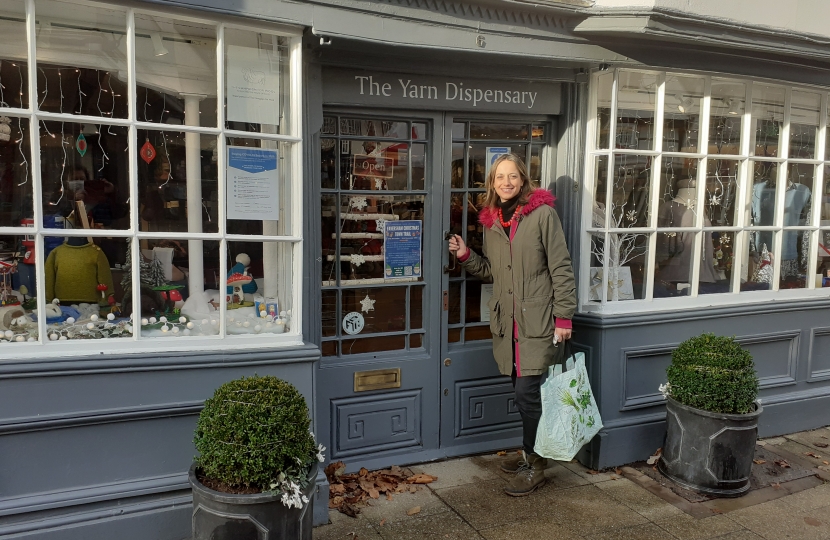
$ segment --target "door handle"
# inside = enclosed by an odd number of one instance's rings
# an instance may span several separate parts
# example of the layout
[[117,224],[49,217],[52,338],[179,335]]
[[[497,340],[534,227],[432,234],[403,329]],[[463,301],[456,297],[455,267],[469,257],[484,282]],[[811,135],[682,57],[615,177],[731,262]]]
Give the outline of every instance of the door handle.
[[[444,273],[449,273],[456,270],[458,261],[457,258],[457,252],[453,252],[451,255],[452,261],[452,265],[444,265],[443,270]],[[444,236],[445,241],[448,241],[454,234],[450,231],[445,231]]]

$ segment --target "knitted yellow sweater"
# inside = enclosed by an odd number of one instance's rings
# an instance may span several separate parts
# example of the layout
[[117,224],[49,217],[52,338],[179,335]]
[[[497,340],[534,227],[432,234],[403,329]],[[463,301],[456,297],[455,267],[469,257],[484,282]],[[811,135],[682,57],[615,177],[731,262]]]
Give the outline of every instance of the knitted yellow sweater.
[[63,244],[54,249],[49,255],[46,261],[46,301],[50,302],[56,297],[65,305],[72,303],[94,303],[102,301],[101,292],[96,289],[99,284],[105,284],[107,288],[103,295],[109,296],[114,293],[112,276],[108,260],[100,248],[91,243],[81,246],[72,246],[68,244]]

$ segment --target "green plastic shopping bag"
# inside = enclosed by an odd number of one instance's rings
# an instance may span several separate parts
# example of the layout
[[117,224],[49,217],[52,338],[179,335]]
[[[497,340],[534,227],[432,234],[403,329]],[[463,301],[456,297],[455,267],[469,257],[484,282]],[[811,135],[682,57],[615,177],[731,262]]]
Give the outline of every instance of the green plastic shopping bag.
[[570,356],[566,362],[566,371],[562,372],[562,364],[549,367],[548,379],[541,385],[542,414],[537,433],[534,451],[542,457],[562,461],[571,461],[579,450],[597,434],[602,427],[599,411],[592,393],[585,364],[584,353],[579,352]]

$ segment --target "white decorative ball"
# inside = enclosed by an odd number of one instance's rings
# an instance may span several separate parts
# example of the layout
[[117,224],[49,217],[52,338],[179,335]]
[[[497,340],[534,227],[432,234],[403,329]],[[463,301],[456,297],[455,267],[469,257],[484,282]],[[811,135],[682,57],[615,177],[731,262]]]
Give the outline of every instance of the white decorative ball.
[[186,317],[182,316],[179,318],[179,322],[183,324],[187,322],[187,321]]
[[23,342],[25,341],[25,337],[21,335],[17,336],[15,338],[16,343],[17,342]]
[[87,330],[88,329],[91,330],[96,326],[91,322],[86,325]]
[[267,312],[265,310],[261,310],[259,313],[259,314],[261,318],[265,318],[267,316]]
[[266,324],[266,328],[271,328],[273,327],[273,323],[270,321],[269,320]]
[[15,336],[14,335],[13,331],[9,330],[6,330],[4,333],[4,337],[7,339],[11,339]]
[[147,318],[142,318],[141,320],[141,324],[144,325],[150,324]]
[[268,322],[272,322],[274,319],[274,317],[273,316],[269,314],[266,319]]
[[206,319],[202,319],[201,324],[204,325],[208,324],[208,320]]
[[249,321],[245,321],[243,324],[244,327],[248,327],[250,326],[250,322]]
[[99,316],[95,314],[92,314],[90,318],[91,321],[95,322],[99,320]]
[[171,331],[175,334],[179,333],[179,328],[177,327],[173,327]]
[[155,324],[157,321],[158,320],[154,317],[151,317],[149,320],[149,321],[151,324]]
[[165,325],[161,327],[161,331],[165,333],[169,331],[169,327],[166,325]]
[[58,335],[56,334],[50,334],[49,337],[50,340],[53,341],[58,340]]
[[165,323],[167,322],[167,318],[165,316],[161,316],[159,319],[160,322]]
[[235,318],[231,316],[232,317],[228,317],[228,321],[230,322],[234,322],[235,320]]
[[63,335],[59,337],[59,340],[64,341],[62,340],[66,340],[68,339],[67,336],[63,336]]
[[186,329],[191,329],[195,327],[195,324],[192,322],[188,322],[186,326],[188,328]]
[[254,328],[255,332],[260,332],[262,330],[262,326],[258,324]]
[[186,336],[192,335],[190,329],[186,329],[181,333]]
[[27,342],[32,342],[36,341],[34,337],[29,337],[27,340]]
[[214,319],[212,320],[211,321],[211,325],[216,326],[218,326],[219,322],[218,320]]
[[74,324],[76,322],[75,318],[72,317],[68,317],[66,320],[66,322],[70,324]]
[[279,315],[281,318],[285,318],[287,314],[286,311],[280,311]]
[[115,319],[115,315],[113,313],[109,313],[108,315],[107,313],[107,320],[111,321]]

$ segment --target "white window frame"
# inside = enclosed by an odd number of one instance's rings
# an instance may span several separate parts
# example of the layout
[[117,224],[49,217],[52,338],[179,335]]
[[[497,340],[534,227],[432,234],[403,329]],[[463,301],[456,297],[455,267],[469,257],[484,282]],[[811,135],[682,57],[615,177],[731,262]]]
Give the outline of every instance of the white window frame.
[[[580,261],[580,312],[614,314],[663,311],[803,299],[830,298],[830,288],[816,288],[813,276],[816,268],[819,235],[830,230],[830,226],[821,226],[821,197],[825,171],[830,162],[824,159],[828,125],[828,89],[824,87],[797,85],[784,81],[739,77],[726,74],[656,70],[645,68],[618,68],[611,71],[613,75],[609,133],[609,149],[597,149],[598,78],[610,71],[594,71],[591,78],[586,136],[585,180],[583,191],[581,232],[583,240]],[[780,254],[784,227],[784,189],[777,189],[774,226],[768,227],[750,226],[747,221],[753,170],[750,166],[755,156],[750,155],[753,84],[773,85],[786,89],[785,111],[778,158],[762,158],[762,161],[779,163],[778,182],[785,182],[789,164],[806,164],[816,166],[812,192],[812,222],[805,226],[787,226],[786,231],[806,231],[811,235],[808,268],[806,288],[779,290],[780,276],[780,260],[776,257],[772,288],[768,291],[740,291],[741,271],[750,231],[771,230],[778,232],[772,252]],[[691,295],[667,298],[653,298],[657,233],[672,229],[656,228],[663,157],[699,159],[697,183],[697,201],[703,201],[708,159],[728,159],[740,162],[736,206],[739,226],[718,226],[704,227],[704,212],[697,212],[695,227],[683,231],[696,233],[690,277]],[[606,209],[605,227],[593,227],[592,216],[596,178],[596,162],[598,155],[608,158],[608,171],[606,201],[611,199],[614,154],[623,154],[653,157],[650,181],[649,226],[637,228],[610,228],[610,208]],[[609,301],[607,297],[608,281],[608,256],[603,263],[600,301],[590,301],[591,235],[603,235],[606,246],[610,234],[616,232],[648,235],[647,264],[645,270],[643,299]],[[648,73],[657,75],[654,132],[655,147],[651,150],[614,149],[617,114],[617,90],[620,71]],[[698,153],[662,151],[666,80],[669,75],[703,78],[705,82],[700,119]],[[708,154],[712,78],[744,84],[746,89],[740,144],[740,155]],[[704,232],[735,232],[733,267],[731,292],[699,295],[697,286]],[[791,95],[794,90],[820,94],[821,98],[819,125],[816,146],[816,159],[797,159],[788,157]]]
[[[112,237],[142,239],[163,239],[170,234],[137,230],[138,168],[137,129],[173,130],[217,137],[218,159],[218,215],[219,231],[215,233],[175,233],[176,239],[218,241],[220,245],[220,276],[227,275],[227,245],[228,241],[290,243],[292,247],[291,314],[290,330],[282,334],[247,334],[226,339],[226,302],[219,302],[220,332],[215,336],[187,336],[163,338],[141,338],[140,324],[133,324],[133,336],[127,337],[81,340],[49,341],[45,317],[39,317],[37,342],[4,343],[0,347],[13,355],[0,354],[0,358],[24,358],[153,352],[173,352],[296,346],[302,344],[303,207],[302,202],[303,155],[302,120],[302,29],[279,24],[270,25],[257,20],[253,25],[242,19],[225,22],[218,17],[185,15],[180,10],[136,9],[127,4],[88,2],[84,0],[62,0],[83,7],[123,10],[126,15],[128,118],[104,118],[106,125],[125,126],[129,131],[130,227],[124,230],[68,229],[61,232],[64,237]],[[216,28],[216,78],[217,113],[216,128],[137,121],[136,101],[135,14],[157,17],[173,17],[195,23],[210,25]],[[290,129],[288,134],[273,134],[225,129],[225,51],[224,34],[226,28],[284,36],[289,40],[288,71],[290,79],[289,106]],[[227,137],[267,140],[288,144],[290,160],[290,236],[228,234],[226,216],[226,168]],[[102,117],[38,111],[36,47],[37,19],[34,0],[24,0],[26,13],[28,92],[28,108],[0,108],[0,116],[29,119],[29,130],[33,189],[34,227],[0,227],[1,235],[34,235],[37,265],[36,282],[38,293],[45,291],[44,256],[44,232],[55,230],[43,228],[40,150],[40,122],[44,120],[61,120],[76,123],[102,124]],[[133,306],[140,306],[140,272],[132,271]],[[139,242],[130,242],[133,265],[140,260]],[[38,313],[44,313],[45,295],[37,294]]]

